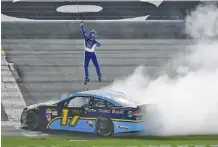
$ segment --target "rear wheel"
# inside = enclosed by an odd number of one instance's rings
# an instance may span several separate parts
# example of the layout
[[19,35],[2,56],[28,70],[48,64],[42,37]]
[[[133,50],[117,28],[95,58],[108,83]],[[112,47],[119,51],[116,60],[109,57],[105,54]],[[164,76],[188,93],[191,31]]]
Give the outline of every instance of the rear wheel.
[[27,119],[26,123],[28,127],[28,129],[35,130],[39,129],[40,125],[40,119],[38,118],[40,118],[38,113],[37,113],[33,111],[29,111],[27,114]]
[[106,117],[101,117],[97,122],[96,127],[96,131],[97,135],[104,136],[112,136],[114,132],[114,129],[113,122],[111,121],[112,120]]

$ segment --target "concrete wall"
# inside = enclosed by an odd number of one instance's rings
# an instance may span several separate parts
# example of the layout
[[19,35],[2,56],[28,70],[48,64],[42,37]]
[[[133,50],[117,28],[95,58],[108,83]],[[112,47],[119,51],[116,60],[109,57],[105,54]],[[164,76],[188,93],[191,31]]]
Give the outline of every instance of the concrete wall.
[[21,40],[17,39],[13,40],[9,40],[2,40],[2,45],[7,55],[8,61],[15,63],[15,66],[18,71],[20,79],[19,85],[22,91],[22,93],[27,104],[36,103],[58,98],[64,94],[79,91],[90,89],[96,89],[111,84],[113,80],[127,76],[131,74],[137,66],[142,65],[146,66],[151,76],[155,76],[158,72],[161,66],[165,64],[173,57],[177,54],[180,53],[184,54],[186,46],[192,42],[189,40],[173,40],[169,39],[161,40],[110,40],[98,40],[104,45],[97,49],[97,54],[103,75],[103,82],[99,83],[97,80],[97,76],[94,68],[92,62],[90,62],[90,75],[91,81],[88,85],[84,86],[84,75],[83,60],[84,62],[83,40],[71,40],[57,39],[53,40],[49,39],[29,39]]
[[138,65],[144,65],[148,68],[148,72],[152,75],[156,74],[162,65],[168,62],[175,54],[184,52],[184,48],[189,44],[189,40],[171,40],[175,39],[187,38],[184,32],[184,21],[164,21],[128,22],[104,21],[90,22],[85,22],[86,30],[94,29],[98,32],[99,40],[103,45],[97,49],[97,54],[103,75],[103,83],[98,83],[94,67],[91,62],[90,73],[91,83],[84,87],[84,71],[83,64],[84,52],[83,50],[84,46],[79,27],[79,22],[59,21],[60,22],[42,21],[21,21],[19,22],[2,22],[2,45],[7,55],[8,61],[14,63],[20,77],[19,84],[24,98],[27,105],[57,98],[64,94],[90,89],[96,89],[109,84],[115,79],[130,75]]
[[[161,21],[131,22],[132,21],[124,22],[116,22],[112,21],[110,22],[85,22],[85,26],[89,32],[92,28],[96,30],[100,39],[173,39],[178,38],[176,39],[188,38],[185,34],[184,27],[184,21]],[[20,21],[22,22],[2,22],[2,39],[81,39],[81,34],[79,26],[79,22],[71,22],[61,21],[57,22],[45,21],[44,22],[40,21],[26,22]]]
[[[40,0],[31,0],[31,2],[26,2],[29,0],[23,0],[15,3],[11,1],[1,3],[2,6],[1,13],[8,16],[19,18],[29,19],[34,20],[91,20],[111,20],[128,19],[140,17],[144,16],[148,16],[146,20],[184,20],[186,15],[198,5],[202,3],[201,1],[195,1],[197,0],[191,1],[165,1],[143,0],[143,2],[139,0],[78,0],[74,1],[66,0],[67,1],[61,0],[54,0],[47,3]],[[57,10],[62,6],[71,5],[77,6],[66,9],[64,13]],[[89,5],[89,7],[84,8],[85,5]],[[97,6],[97,8],[92,6]]]

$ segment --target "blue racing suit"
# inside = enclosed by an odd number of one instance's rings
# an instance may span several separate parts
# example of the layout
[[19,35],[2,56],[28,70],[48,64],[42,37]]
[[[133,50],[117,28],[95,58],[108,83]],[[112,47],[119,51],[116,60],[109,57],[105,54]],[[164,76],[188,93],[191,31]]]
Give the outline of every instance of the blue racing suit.
[[95,48],[96,46],[100,47],[102,45],[97,41],[95,39],[96,32],[94,30],[90,32],[89,37],[87,34],[84,26],[82,25],[80,26],[84,40],[85,58],[84,64],[85,74],[85,78],[88,79],[89,79],[89,74],[88,70],[90,59],[91,59],[96,69],[96,70],[98,77],[101,77],[101,73],[99,63],[98,65],[98,61],[95,53]]

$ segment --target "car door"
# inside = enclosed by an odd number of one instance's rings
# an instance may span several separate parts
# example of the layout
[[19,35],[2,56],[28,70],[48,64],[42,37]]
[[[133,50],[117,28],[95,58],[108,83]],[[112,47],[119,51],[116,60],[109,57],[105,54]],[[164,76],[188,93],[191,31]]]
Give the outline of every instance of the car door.
[[107,106],[108,102],[107,101],[103,99],[93,97],[91,102],[93,103],[89,104],[89,108],[87,109],[86,107],[87,115],[91,117],[95,117],[97,118],[103,116],[110,116],[111,112],[111,107],[109,107]]
[[66,101],[63,107],[61,115],[61,122],[60,127],[65,130],[79,131],[82,132],[88,132],[91,130],[87,130],[86,119],[83,118],[87,116],[86,115],[85,108],[87,108],[90,102],[91,98],[92,97],[77,96],[70,99],[71,100]]

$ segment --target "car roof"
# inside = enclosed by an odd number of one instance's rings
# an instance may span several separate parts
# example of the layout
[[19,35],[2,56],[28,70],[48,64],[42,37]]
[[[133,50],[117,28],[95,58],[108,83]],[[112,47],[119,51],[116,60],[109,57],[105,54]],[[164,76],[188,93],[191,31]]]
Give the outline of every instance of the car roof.
[[90,90],[92,91],[88,91],[78,92],[82,94],[95,95],[100,96],[112,99],[112,98],[117,97],[121,97],[119,96],[126,97],[128,96],[124,94],[124,93],[116,91],[110,90]]
[[135,102],[131,100],[130,99],[128,96],[121,92],[110,90],[92,90],[88,91],[85,91],[74,93],[69,96],[68,96],[61,100],[61,101],[65,99],[67,99],[74,96],[89,96],[105,100],[107,100],[107,101],[112,103],[116,106],[130,107],[135,106]]
[[126,94],[118,91],[110,90],[93,90],[91,91],[87,91],[79,92],[79,94],[83,94],[97,97],[98,98],[104,99],[115,104],[117,106],[136,106],[133,104],[137,104],[129,98]]

